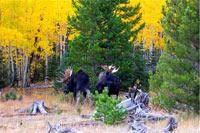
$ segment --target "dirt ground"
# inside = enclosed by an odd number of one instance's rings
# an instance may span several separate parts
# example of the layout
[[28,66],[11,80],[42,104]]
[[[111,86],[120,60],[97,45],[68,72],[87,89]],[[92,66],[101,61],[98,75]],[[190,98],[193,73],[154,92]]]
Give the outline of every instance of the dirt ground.
[[[4,92],[3,98],[1,95],[0,104],[0,133],[45,133],[48,129],[48,125],[47,121],[49,121],[52,125],[61,124],[61,129],[67,129],[71,128],[71,130],[77,133],[92,133],[96,132],[97,133],[129,133],[132,131],[126,131],[127,126],[127,122],[125,122],[121,125],[117,126],[112,126],[106,125],[101,122],[96,122],[93,118],[89,119],[81,118],[78,112],[76,107],[70,102],[61,101],[60,99],[64,96],[62,93],[55,95],[51,94],[53,88],[45,89],[35,89],[26,91],[22,91],[19,89],[15,89],[18,97],[22,93],[22,101],[17,100],[13,101],[13,100],[6,101],[4,97],[5,93],[10,91],[10,88],[7,88]],[[177,120],[179,124],[176,133],[197,133],[199,130],[199,118],[197,117],[192,118],[188,119],[189,118],[178,117]],[[47,106],[55,111],[51,111],[46,115],[39,114],[32,116],[28,113],[18,113],[17,110],[20,109],[26,109],[32,105],[33,101],[44,101],[46,107]],[[93,108],[88,105],[81,105],[81,114],[94,114],[94,106]],[[166,121],[162,121],[157,123],[147,124],[152,128],[154,133],[160,128],[165,126]],[[164,112],[156,112],[161,114]]]

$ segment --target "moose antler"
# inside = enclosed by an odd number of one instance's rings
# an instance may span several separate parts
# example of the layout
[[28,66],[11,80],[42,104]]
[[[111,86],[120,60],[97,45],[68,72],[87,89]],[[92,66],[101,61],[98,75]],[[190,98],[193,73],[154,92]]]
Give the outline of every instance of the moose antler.
[[62,82],[63,83],[68,82],[72,74],[72,70],[73,71],[71,67],[69,68],[64,70],[65,74],[64,72],[63,76],[64,74],[64,78],[61,78],[60,81],[57,82]]
[[116,70],[116,67],[112,65],[108,66],[106,65],[102,65],[104,66],[101,66],[104,70],[110,73],[114,73],[118,71],[120,67],[119,66]]

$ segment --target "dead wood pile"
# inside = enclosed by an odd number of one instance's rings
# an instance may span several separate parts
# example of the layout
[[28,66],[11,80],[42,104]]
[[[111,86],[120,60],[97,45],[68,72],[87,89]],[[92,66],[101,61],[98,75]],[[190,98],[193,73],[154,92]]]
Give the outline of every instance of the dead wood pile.
[[164,119],[168,119],[168,121],[165,127],[159,130],[159,132],[170,132],[176,130],[176,129],[178,125],[174,116],[168,115],[163,115],[159,114],[149,113],[147,112],[152,108],[148,106],[148,104],[151,99],[148,93],[142,92],[142,91],[138,89],[136,90],[140,92],[137,95],[129,93],[126,97],[127,97],[127,100],[123,101],[116,106],[118,107],[122,107],[123,109],[128,111],[129,119],[128,129],[126,130],[130,130],[132,127],[132,133],[144,133],[152,130],[151,128],[146,126],[145,124],[148,122],[153,122]]

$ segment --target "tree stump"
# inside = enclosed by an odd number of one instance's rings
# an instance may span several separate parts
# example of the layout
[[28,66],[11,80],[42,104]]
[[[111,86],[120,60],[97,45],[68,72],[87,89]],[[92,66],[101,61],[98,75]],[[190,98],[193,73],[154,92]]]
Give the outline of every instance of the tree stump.
[[18,111],[19,113],[28,112],[33,112],[30,114],[34,115],[38,112],[40,112],[42,114],[47,114],[46,107],[44,106],[44,102],[42,101],[34,101],[31,107],[28,108],[23,110],[24,109],[22,109]]

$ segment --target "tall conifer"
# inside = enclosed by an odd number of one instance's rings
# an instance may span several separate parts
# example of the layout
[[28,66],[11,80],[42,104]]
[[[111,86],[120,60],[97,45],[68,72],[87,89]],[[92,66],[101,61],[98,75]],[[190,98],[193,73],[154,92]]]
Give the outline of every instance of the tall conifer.
[[151,75],[150,82],[150,89],[155,92],[156,92],[157,96],[154,100],[163,107],[167,109],[172,110],[171,108],[191,111],[192,110],[198,113],[199,111],[199,97],[200,77],[200,73],[199,69],[200,63],[199,52],[199,13],[198,0],[167,0],[166,5],[163,9],[162,25],[167,35],[167,39],[165,39],[166,47],[160,59],[157,67],[157,71],[155,75]]
[[115,73],[122,79],[122,87],[127,87],[131,85],[133,80],[134,74],[134,69],[133,42],[136,40],[137,34],[144,26],[144,24],[138,26],[138,24],[141,19],[141,15],[139,12],[140,8],[140,4],[134,7],[128,6],[129,0],[73,0],[73,5],[75,9],[75,15],[69,18],[69,22],[78,34],[73,40],[70,45],[70,51],[68,60],[75,70],[82,68],[89,73],[92,84],[95,84],[96,79],[101,70],[101,65],[111,65],[120,66],[120,69],[118,73]]

